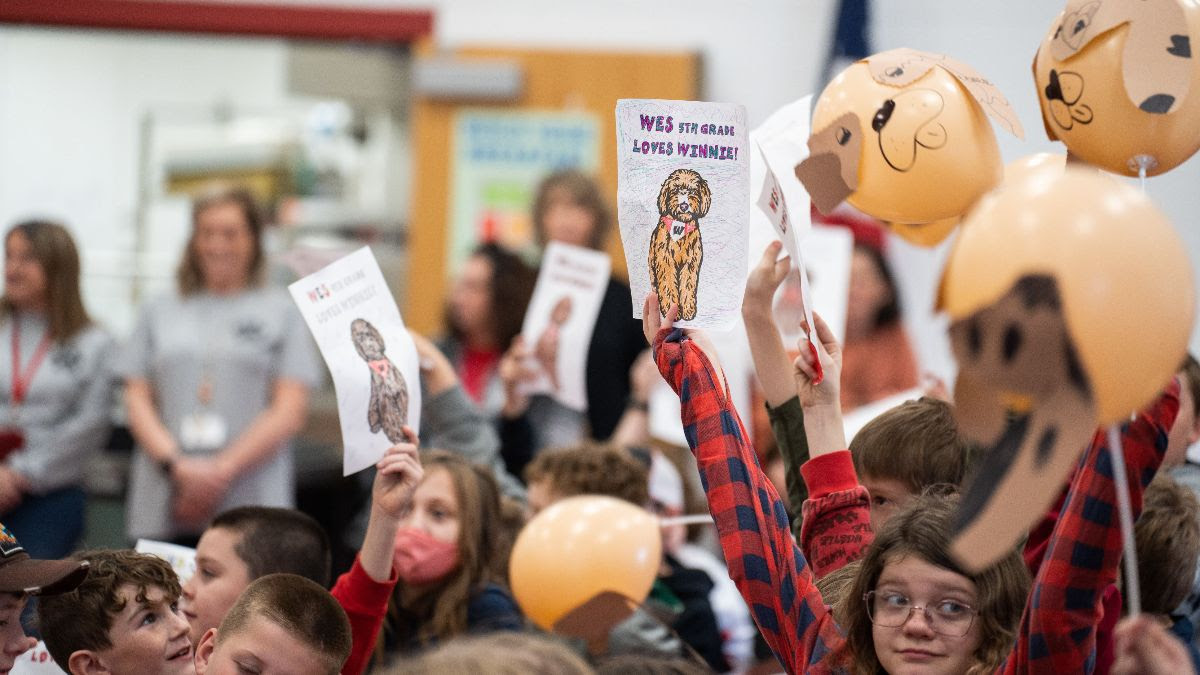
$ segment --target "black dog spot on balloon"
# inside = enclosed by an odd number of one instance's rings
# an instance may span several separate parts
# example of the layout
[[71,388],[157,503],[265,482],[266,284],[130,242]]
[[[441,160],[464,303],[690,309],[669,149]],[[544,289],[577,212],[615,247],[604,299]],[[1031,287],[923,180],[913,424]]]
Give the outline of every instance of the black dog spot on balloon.
[[840,127],[836,133],[836,142],[840,145],[845,146],[850,140],[853,134],[850,130],[845,127]]
[[1153,114],[1167,114],[1175,101],[1175,97],[1167,94],[1160,93],[1150,96],[1141,103],[1139,107],[1142,111]]
[[1038,442],[1035,458],[1036,466],[1040,468],[1051,458],[1052,452],[1055,446],[1058,432],[1056,427],[1050,426],[1044,430]]
[[1011,324],[1006,328],[1003,340],[1003,355],[1006,362],[1011,361],[1019,351],[1022,343],[1023,337],[1020,329],[1016,324]]
[[1188,35],[1171,35],[1172,46],[1167,48],[1167,52],[1175,56],[1183,58],[1191,58],[1190,39]]
[[977,318],[973,317],[969,323],[968,328],[968,342],[972,355],[977,357],[981,351],[982,347],[982,338],[981,331]]
[[1014,289],[1019,295],[1026,310],[1033,310],[1039,307],[1044,307],[1051,310],[1057,311],[1061,309],[1061,300],[1055,279],[1048,275],[1035,275],[1025,275],[1015,284]]

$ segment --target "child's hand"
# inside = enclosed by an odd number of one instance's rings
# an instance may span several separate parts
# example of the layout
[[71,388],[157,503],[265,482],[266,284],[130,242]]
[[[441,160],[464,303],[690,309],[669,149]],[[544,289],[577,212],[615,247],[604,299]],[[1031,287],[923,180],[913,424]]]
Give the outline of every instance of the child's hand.
[[651,355],[651,351],[647,349],[640,354],[631,367],[629,375],[631,386],[630,396],[633,401],[643,404],[647,403],[655,385],[661,381],[662,377]]
[[1150,616],[1144,614],[1123,619],[1114,630],[1115,641],[1114,660],[1111,670],[1112,675],[1183,675],[1196,673],[1184,644]]
[[418,354],[420,371],[430,396],[435,396],[455,386],[458,382],[458,378],[453,366],[441,351],[427,338],[410,329],[410,333]]
[[[673,325],[678,316],[679,309],[677,304],[673,304],[668,310],[664,319],[660,313],[657,294],[651,293],[646,296],[643,309],[643,331],[648,343],[653,345],[655,337],[663,325]],[[711,341],[703,331],[698,329],[685,329],[685,333],[705,354],[717,375],[717,385],[723,392],[725,387],[724,376],[717,352]]]
[[538,371],[528,365],[531,355],[522,336],[517,336],[513,341],[510,347],[501,358],[498,368],[498,373],[504,386],[505,402],[501,412],[503,416],[509,419],[520,417],[528,408],[530,401],[529,396],[521,393],[521,385],[537,377]]
[[392,446],[376,465],[377,470],[372,493],[372,508],[394,519],[399,519],[411,502],[413,493],[424,475],[418,452],[418,439],[411,427],[405,426],[403,429],[408,441]]
[[673,304],[668,310],[665,317],[660,313],[660,307],[657,293],[651,292],[644,301],[643,312],[643,333],[648,344],[653,348],[655,337],[664,324],[671,326],[677,320],[679,310],[677,305]]
[[743,317],[748,321],[754,319],[770,321],[774,326],[773,313],[773,301],[779,285],[786,279],[791,267],[790,257],[776,260],[783,244],[777,240],[769,244],[764,251],[760,260],[747,279],[742,308]]
[[842,362],[842,352],[830,328],[818,314],[814,313],[815,333],[816,340],[813,341],[823,372],[823,378],[818,385],[813,382],[817,376],[816,364],[808,340],[802,338],[798,346],[800,354],[793,363],[798,395],[804,408],[840,403],[840,378]]

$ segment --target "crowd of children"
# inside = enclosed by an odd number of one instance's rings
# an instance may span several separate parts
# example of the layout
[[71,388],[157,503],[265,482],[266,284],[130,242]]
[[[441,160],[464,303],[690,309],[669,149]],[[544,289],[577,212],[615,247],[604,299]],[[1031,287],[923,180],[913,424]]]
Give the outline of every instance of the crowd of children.
[[[454,337],[441,348],[417,335],[425,397],[421,439],[411,431],[377,463],[361,527],[333,533],[301,511],[275,506],[242,506],[215,513],[200,527],[193,576],[182,583],[167,561],[130,550],[85,550],[60,560],[34,560],[17,541],[24,533],[0,528],[0,674],[37,642],[25,634],[21,615],[36,597],[35,625],[54,663],[69,673],[487,673],[688,673],[711,672],[868,673],[1188,673],[1200,668],[1195,629],[1200,612],[1200,472],[1183,455],[1200,434],[1200,365],[1190,358],[1156,398],[1120,429],[1136,526],[1143,614],[1124,617],[1121,538],[1107,436],[1096,433],[1058,501],[1021,546],[980,572],[967,572],[949,552],[958,494],[980,451],[959,435],[952,402],[928,395],[883,412],[848,440],[843,427],[845,352],[822,319],[814,315],[815,348],[790,354],[774,321],[773,297],[789,271],[777,242],[765,248],[747,283],[741,312],[783,477],[777,488],[733,404],[716,348],[702,331],[672,328],[675,306],[662,318],[655,295],[646,299],[642,336],[651,349],[640,360],[619,307],[602,316],[586,367],[619,395],[623,405],[570,420],[520,394],[522,346],[514,330],[476,319],[507,310],[498,283],[517,283],[498,272],[520,263],[498,247],[481,248],[473,260],[484,301],[462,286],[450,308]],[[508,557],[523,523],[561,499],[606,494],[671,519],[706,503],[716,530],[663,524],[661,561],[649,596],[613,623],[599,644],[534,629],[508,588]],[[604,206],[577,176],[557,176],[538,203],[540,236],[600,247],[604,228],[571,230],[570,217],[599,218]],[[648,444],[646,400],[659,374],[678,395],[691,455]],[[543,423],[594,431],[611,442],[545,443]],[[334,580],[333,546],[350,537],[357,552],[348,569]],[[604,302],[619,305],[626,290],[617,287]]]

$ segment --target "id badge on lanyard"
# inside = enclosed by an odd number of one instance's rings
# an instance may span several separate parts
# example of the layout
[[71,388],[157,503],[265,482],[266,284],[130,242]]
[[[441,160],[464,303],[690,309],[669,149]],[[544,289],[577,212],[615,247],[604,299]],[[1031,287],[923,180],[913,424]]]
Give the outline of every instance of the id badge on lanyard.
[[0,429],[0,460],[25,447],[25,433],[20,421],[20,411],[34,377],[45,358],[52,344],[49,333],[44,335],[27,366],[22,373],[20,361],[20,341],[19,318],[13,314],[13,327],[11,361],[12,370],[10,408],[9,418]]
[[185,415],[181,421],[179,433],[179,440],[182,447],[190,452],[207,454],[223,449],[228,439],[228,429],[224,418],[215,412],[212,407],[213,391],[212,373],[214,357],[210,348],[203,361],[203,369],[196,397],[197,405],[193,412]]

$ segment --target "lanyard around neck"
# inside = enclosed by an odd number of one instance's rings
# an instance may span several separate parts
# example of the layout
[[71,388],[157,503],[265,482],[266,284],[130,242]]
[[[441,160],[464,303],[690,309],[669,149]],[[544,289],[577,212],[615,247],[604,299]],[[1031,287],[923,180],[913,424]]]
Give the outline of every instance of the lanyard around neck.
[[13,327],[12,348],[12,386],[11,393],[13,405],[21,405],[32,381],[38,369],[51,347],[52,341],[48,330],[41,340],[24,372],[21,374],[20,363],[20,339],[19,316],[14,313],[12,323]]

